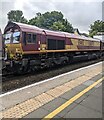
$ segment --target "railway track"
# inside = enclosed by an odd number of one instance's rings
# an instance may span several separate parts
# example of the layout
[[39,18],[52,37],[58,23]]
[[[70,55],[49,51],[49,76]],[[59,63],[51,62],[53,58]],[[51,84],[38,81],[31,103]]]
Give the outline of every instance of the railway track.
[[102,61],[102,59],[96,59],[98,60],[94,60],[79,62],[76,63],[74,62],[71,64],[53,67],[54,68],[47,68],[39,70],[34,73],[34,72],[30,74],[31,73],[17,76],[12,75],[4,77],[3,76],[2,85],[2,93],[3,93],[14,90],[15,89],[23,87],[27,85],[31,85],[30,84],[38,82],[43,80],[46,79],[53,77],[57,75],[71,71],[76,69],[90,65],[98,62]]

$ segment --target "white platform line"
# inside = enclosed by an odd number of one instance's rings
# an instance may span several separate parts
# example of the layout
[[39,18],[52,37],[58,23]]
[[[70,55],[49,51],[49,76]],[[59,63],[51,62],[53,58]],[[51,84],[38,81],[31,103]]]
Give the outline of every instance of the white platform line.
[[0,97],[1,97],[12,94],[13,93],[26,89],[40,84],[50,81],[63,76],[76,72],[80,70],[83,70],[90,67],[94,67],[93,66],[101,64],[103,62],[100,62],[98,63],[84,67],[78,69],[65,73],[62,74],[48,79],[41,81],[30,85],[24,86],[26,87],[19,88],[14,90],[0,95]]

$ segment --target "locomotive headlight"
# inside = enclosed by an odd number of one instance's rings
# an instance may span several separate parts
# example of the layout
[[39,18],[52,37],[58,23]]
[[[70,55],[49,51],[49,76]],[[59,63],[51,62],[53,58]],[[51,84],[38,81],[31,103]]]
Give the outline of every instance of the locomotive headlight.
[[20,50],[20,49],[16,48],[16,53],[21,51]]
[[40,50],[40,47],[37,49]]
[[44,46],[42,49],[43,50],[45,50]]
[[16,53],[16,57],[17,55],[19,58],[20,54],[21,53]]
[[23,57],[22,56],[22,54],[20,53],[16,53],[16,57],[19,58]]
[[20,49],[16,48],[16,55],[19,59],[20,58],[22,57]]

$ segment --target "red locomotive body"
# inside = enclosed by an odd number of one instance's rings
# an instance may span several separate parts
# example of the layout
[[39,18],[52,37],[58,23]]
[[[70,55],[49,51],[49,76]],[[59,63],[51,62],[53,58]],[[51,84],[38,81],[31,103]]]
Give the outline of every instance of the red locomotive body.
[[76,57],[75,59],[79,56],[83,56],[84,58],[89,59],[96,57],[100,57],[101,53],[100,55],[101,47],[100,40],[95,39],[83,36],[73,34],[64,32],[54,31],[44,29],[36,27],[37,26],[28,25],[20,23],[13,22],[9,22],[5,28],[4,33],[4,39],[6,47],[5,53],[6,51],[7,55],[6,61],[10,61],[10,66],[16,68],[13,66],[16,66],[18,71],[26,71],[29,69],[33,70],[39,67],[47,66],[47,67],[52,65],[55,64],[60,64],[69,62],[74,58],[72,57]]

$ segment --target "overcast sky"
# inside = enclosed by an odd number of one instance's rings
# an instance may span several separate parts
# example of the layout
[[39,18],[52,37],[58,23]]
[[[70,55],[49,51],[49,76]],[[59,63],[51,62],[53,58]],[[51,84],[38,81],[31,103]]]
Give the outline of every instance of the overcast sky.
[[49,11],[58,10],[56,11],[61,11],[68,20],[73,26],[74,28],[78,28],[80,32],[86,32],[88,33],[89,28],[90,24],[94,22],[96,20],[102,20],[102,1],[104,0],[0,0],[0,28],[1,28],[3,32],[3,30],[8,21],[7,17],[7,13],[11,10],[22,10],[24,14],[25,18],[30,19],[34,17],[35,17],[36,13],[39,12],[43,13]]

